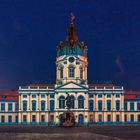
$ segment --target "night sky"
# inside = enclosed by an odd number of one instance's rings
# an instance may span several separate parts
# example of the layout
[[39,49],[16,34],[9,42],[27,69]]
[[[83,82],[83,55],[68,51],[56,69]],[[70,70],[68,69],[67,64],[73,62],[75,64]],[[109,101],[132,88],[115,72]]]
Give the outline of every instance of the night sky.
[[126,90],[140,90],[140,0],[68,0],[27,0],[0,0],[0,90],[7,90],[18,89],[18,86],[25,85],[31,81],[37,81],[49,83],[55,83],[55,67],[56,47],[60,41],[65,41],[67,35],[67,31],[70,21],[70,13],[73,12],[75,16],[75,24],[77,28],[77,34],[80,41],[84,41],[88,47],[88,59],[89,63],[88,70],[88,77],[89,83],[93,83],[95,81],[105,81],[112,80],[117,85],[123,85]]

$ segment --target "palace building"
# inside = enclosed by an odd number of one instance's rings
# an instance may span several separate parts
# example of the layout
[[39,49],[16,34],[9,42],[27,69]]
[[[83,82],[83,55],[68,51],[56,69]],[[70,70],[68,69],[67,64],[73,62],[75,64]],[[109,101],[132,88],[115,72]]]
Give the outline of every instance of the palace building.
[[117,86],[110,82],[97,83],[89,84],[87,74],[88,63],[87,52],[87,47],[84,42],[79,42],[78,38],[76,34],[76,28],[74,22],[74,16],[71,17],[70,25],[68,29],[68,34],[65,42],[61,42],[57,47],[56,68],[56,80],[55,84],[48,84],[34,83],[19,87],[18,91],[0,92],[0,124],[38,124],[55,125],[59,125],[61,116],[67,109],[66,106],[66,98],[68,94],[71,96],[71,110],[74,114],[76,124],[82,125],[83,124],[129,124],[140,123],[140,92],[136,91],[128,92],[124,90],[123,86]]

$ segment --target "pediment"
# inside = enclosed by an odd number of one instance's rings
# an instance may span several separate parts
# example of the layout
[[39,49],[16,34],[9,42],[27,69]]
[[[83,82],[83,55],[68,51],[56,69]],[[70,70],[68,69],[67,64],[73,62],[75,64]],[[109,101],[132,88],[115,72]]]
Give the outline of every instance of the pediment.
[[70,83],[67,83],[56,88],[59,89],[57,88],[62,89],[81,89],[86,88],[87,90],[87,87],[73,82],[68,82]]

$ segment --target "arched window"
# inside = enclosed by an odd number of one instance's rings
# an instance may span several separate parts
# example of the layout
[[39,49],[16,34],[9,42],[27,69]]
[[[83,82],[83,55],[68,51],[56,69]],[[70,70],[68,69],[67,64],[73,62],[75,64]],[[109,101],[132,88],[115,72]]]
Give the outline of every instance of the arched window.
[[63,78],[63,67],[61,65],[60,70],[60,78]]
[[84,108],[84,97],[80,95],[78,98],[78,107],[79,109]]
[[116,110],[119,111],[120,109],[120,101],[118,100],[116,100]]
[[51,100],[50,103],[50,111],[54,111],[54,107],[55,103],[54,105],[54,100]]
[[69,69],[69,77],[75,77],[75,68],[72,66],[70,66]]
[[94,104],[93,100],[89,100],[89,110],[92,111],[94,110]]
[[32,111],[36,111],[36,101],[34,99],[32,102]]
[[98,110],[101,111],[102,111],[102,100],[99,100],[98,103]]
[[111,100],[107,100],[107,110],[110,111],[111,109]]
[[60,96],[59,99],[59,107],[60,109],[64,109],[65,107],[65,97],[64,96]]
[[23,111],[27,111],[27,101],[24,100],[23,103]]
[[84,68],[80,67],[80,79],[83,79],[83,69]]
[[45,101],[41,101],[41,111],[45,111],[45,106],[46,102]]
[[74,96],[71,96],[71,108],[73,108],[74,110],[75,106],[75,100]]

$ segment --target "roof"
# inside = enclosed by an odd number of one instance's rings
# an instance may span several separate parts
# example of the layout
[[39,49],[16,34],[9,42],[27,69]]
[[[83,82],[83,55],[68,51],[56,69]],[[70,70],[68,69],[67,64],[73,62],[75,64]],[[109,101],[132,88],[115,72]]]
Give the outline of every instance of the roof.
[[0,101],[18,101],[18,92],[16,91],[0,91]]
[[135,100],[140,99],[140,91],[127,91],[126,93],[125,91],[124,98],[126,100]]
[[46,86],[51,87],[49,86],[54,86],[54,84],[29,84],[26,86]]
[[88,83],[89,87],[100,86],[113,86],[113,84],[89,84]]

